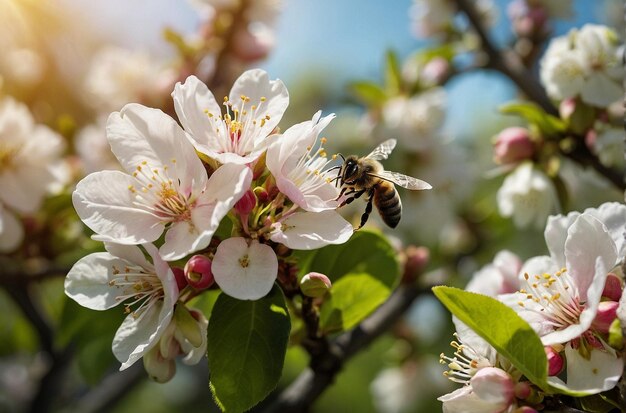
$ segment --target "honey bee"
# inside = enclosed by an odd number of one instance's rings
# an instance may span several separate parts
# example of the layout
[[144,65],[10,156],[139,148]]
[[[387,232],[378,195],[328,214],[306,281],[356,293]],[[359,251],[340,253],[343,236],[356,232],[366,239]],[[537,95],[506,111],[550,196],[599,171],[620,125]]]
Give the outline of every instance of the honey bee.
[[352,155],[345,158],[340,155],[344,161],[339,170],[336,180],[343,186],[337,200],[343,195],[347,196],[338,207],[348,204],[367,193],[367,203],[365,211],[361,217],[360,225],[355,230],[359,229],[365,225],[372,210],[372,204],[375,205],[384,223],[394,229],[401,219],[402,209],[401,200],[395,188],[394,184],[410,190],[432,189],[431,185],[424,181],[399,173],[385,170],[379,160],[386,160],[396,145],[396,139],[390,139],[383,142],[364,158]]

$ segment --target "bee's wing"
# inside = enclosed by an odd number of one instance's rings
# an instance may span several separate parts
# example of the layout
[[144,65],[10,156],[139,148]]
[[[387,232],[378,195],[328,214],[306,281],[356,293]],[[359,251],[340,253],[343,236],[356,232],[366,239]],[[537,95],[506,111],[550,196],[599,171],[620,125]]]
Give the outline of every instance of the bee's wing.
[[389,181],[402,187],[411,190],[419,190],[430,189],[433,187],[426,182],[416,178],[405,175],[400,173],[388,171],[381,171],[374,175],[375,176],[385,180]]
[[380,144],[369,154],[365,157],[374,160],[382,160],[387,159],[389,155],[392,151],[396,145],[396,139],[390,139],[385,141]]

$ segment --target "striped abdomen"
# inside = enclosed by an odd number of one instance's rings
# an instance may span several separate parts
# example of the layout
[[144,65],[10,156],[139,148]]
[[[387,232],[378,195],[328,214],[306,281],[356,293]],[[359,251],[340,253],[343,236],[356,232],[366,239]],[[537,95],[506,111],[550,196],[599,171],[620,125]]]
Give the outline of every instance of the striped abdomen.
[[400,198],[393,184],[385,181],[382,181],[377,184],[374,195],[374,203],[379,212],[380,216],[387,225],[392,228],[395,228],[401,219],[402,207]]

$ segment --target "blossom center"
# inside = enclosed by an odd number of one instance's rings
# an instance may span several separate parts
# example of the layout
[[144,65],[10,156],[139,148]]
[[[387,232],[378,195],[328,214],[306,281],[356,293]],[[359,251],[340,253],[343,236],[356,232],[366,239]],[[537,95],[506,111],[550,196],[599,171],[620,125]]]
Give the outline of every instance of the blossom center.
[[6,171],[6,170],[10,169],[15,166],[15,160],[18,154],[22,147],[19,145],[4,143],[5,144],[0,144],[0,172]]
[[133,317],[138,318],[164,296],[164,290],[161,281],[156,274],[136,265],[127,265],[123,268],[119,268],[112,265],[113,278],[109,283],[109,285],[118,289],[118,293],[115,299],[120,302],[126,301],[124,308],[125,313],[134,315]]
[[217,136],[218,152],[223,153],[230,152],[244,155],[252,151],[256,143],[255,141],[259,134],[259,129],[265,125],[271,118],[263,107],[267,99],[262,96],[257,104],[251,103],[251,98],[241,94],[239,102],[233,102],[225,95],[223,103],[226,113],[216,115],[206,110],[204,112],[214,124],[214,129]]
[[[191,221],[191,210],[194,204],[194,199],[193,194],[184,195],[181,191],[179,179],[170,179],[168,169],[167,164],[160,168],[148,166],[147,161],[143,161],[132,174],[139,184],[139,190],[132,184],[128,188],[135,196],[135,204],[141,206],[167,222]],[[172,158],[171,163],[175,164],[176,160]]]
[[[487,367],[493,367],[491,362],[485,357],[478,353],[475,349],[468,345],[461,343],[460,340],[451,342],[450,345],[456,349],[453,357],[449,357],[442,353],[440,355],[440,364],[446,364],[450,370],[443,373],[451,381],[463,384],[469,384],[470,379],[475,375],[478,370]],[[455,332],[455,336],[458,338]]]
[[313,146],[308,146],[305,152],[299,160],[296,166],[288,174],[288,178],[303,192],[308,192],[316,190],[320,187],[331,183],[332,179],[327,176],[329,170],[328,165],[337,159],[337,155],[333,154],[330,159],[323,145],[327,142],[327,138],[321,137],[319,147],[316,140]]
[[528,290],[522,289],[518,292],[525,295],[526,299],[531,300],[539,306],[535,308],[527,308],[522,300],[518,304],[521,306],[538,313],[544,318],[545,322],[551,326],[554,330],[561,330],[579,322],[579,318],[584,308],[584,302],[581,302],[578,290],[573,283],[573,279],[566,274],[566,269],[564,268],[553,274],[545,273],[541,275],[528,276],[527,272],[524,276],[528,286]]

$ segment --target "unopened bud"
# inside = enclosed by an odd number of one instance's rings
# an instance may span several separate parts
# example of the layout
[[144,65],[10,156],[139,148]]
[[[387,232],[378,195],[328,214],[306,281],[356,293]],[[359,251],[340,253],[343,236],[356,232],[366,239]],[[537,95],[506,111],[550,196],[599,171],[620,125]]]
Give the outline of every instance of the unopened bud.
[[232,51],[237,57],[245,62],[251,62],[262,59],[266,56],[274,45],[275,41],[272,30],[262,23],[256,22],[245,27],[236,30],[232,42]]
[[605,301],[599,303],[598,308],[595,319],[593,320],[592,327],[597,331],[601,333],[608,333],[611,324],[617,316],[617,308],[619,307],[619,303],[616,301]]
[[428,264],[430,253],[429,249],[425,247],[418,247],[411,245],[405,249],[406,260],[404,266],[404,279],[408,281],[412,281],[416,279],[416,277],[422,273]]
[[165,383],[172,379],[176,371],[176,364],[174,359],[167,359],[163,358],[159,350],[159,346],[154,346],[148,353],[143,356],[144,367],[150,378],[156,382],[161,383]]
[[520,407],[515,410],[514,409],[514,413],[537,413],[539,412],[535,409],[529,406],[523,406],[521,407]]
[[315,272],[312,272],[305,275],[302,279],[300,283],[300,288],[302,293],[306,296],[315,298],[324,296],[331,287],[331,282],[327,276],[323,274]]
[[175,306],[174,316],[176,324],[176,327],[189,342],[195,347],[200,347],[203,340],[201,328],[198,322],[184,305],[179,303]]
[[180,292],[188,285],[187,280],[185,276],[185,271],[181,268],[177,267],[173,267],[172,269],[171,267],[178,289],[179,293]]
[[497,136],[494,147],[494,161],[499,164],[507,164],[516,163],[529,158],[534,154],[534,145],[530,137],[528,129],[520,127],[509,127],[500,132]]
[[239,201],[235,204],[234,208],[240,216],[245,217],[253,210],[256,205],[256,198],[252,190],[247,190]]
[[532,393],[532,389],[528,381],[524,381],[516,383],[514,391],[515,397],[519,399],[524,400],[528,398],[531,394]]
[[621,297],[622,293],[622,286],[620,278],[614,273],[609,273],[606,280],[605,286],[603,291],[602,296],[607,298],[612,301],[619,301]]
[[508,407],[513,400],[514,396],[514,382],[511,376],[503,370],[495,367],[487,367],[479,370],[471,379],[470,383],[475,394],[482,400],[491,403],[496,403]]
[[210,287],[214,282],[214,277],[211,268],[212,263],[208,258],[202,255],[193,255],[185,265],[184,274],[188,284],[197,289],[205,289]]
[[560,103],[559,108],[559,114],[562,119],[567,120],[574,114],[576,107],[576,99],[574,98],[567,98],[569,99],[565,99]]
[[558,375],[561,371],[563,367],[564,363],[563,359],[559,353],[554,349],[550,346],[546,346],[544,349],[547,357],[548,363],[548,376],[554,376]]
[[266,170],[266,152],[262,152],[264,153],[257,159],[252,168],[253,176],[252,180],[257,180]]
[[422,70],[421,75],[423,81],[428,84],[441,84],[448,74],[450,70],[450,66],[449,61],[441,57],[436,57],[428,61]]

